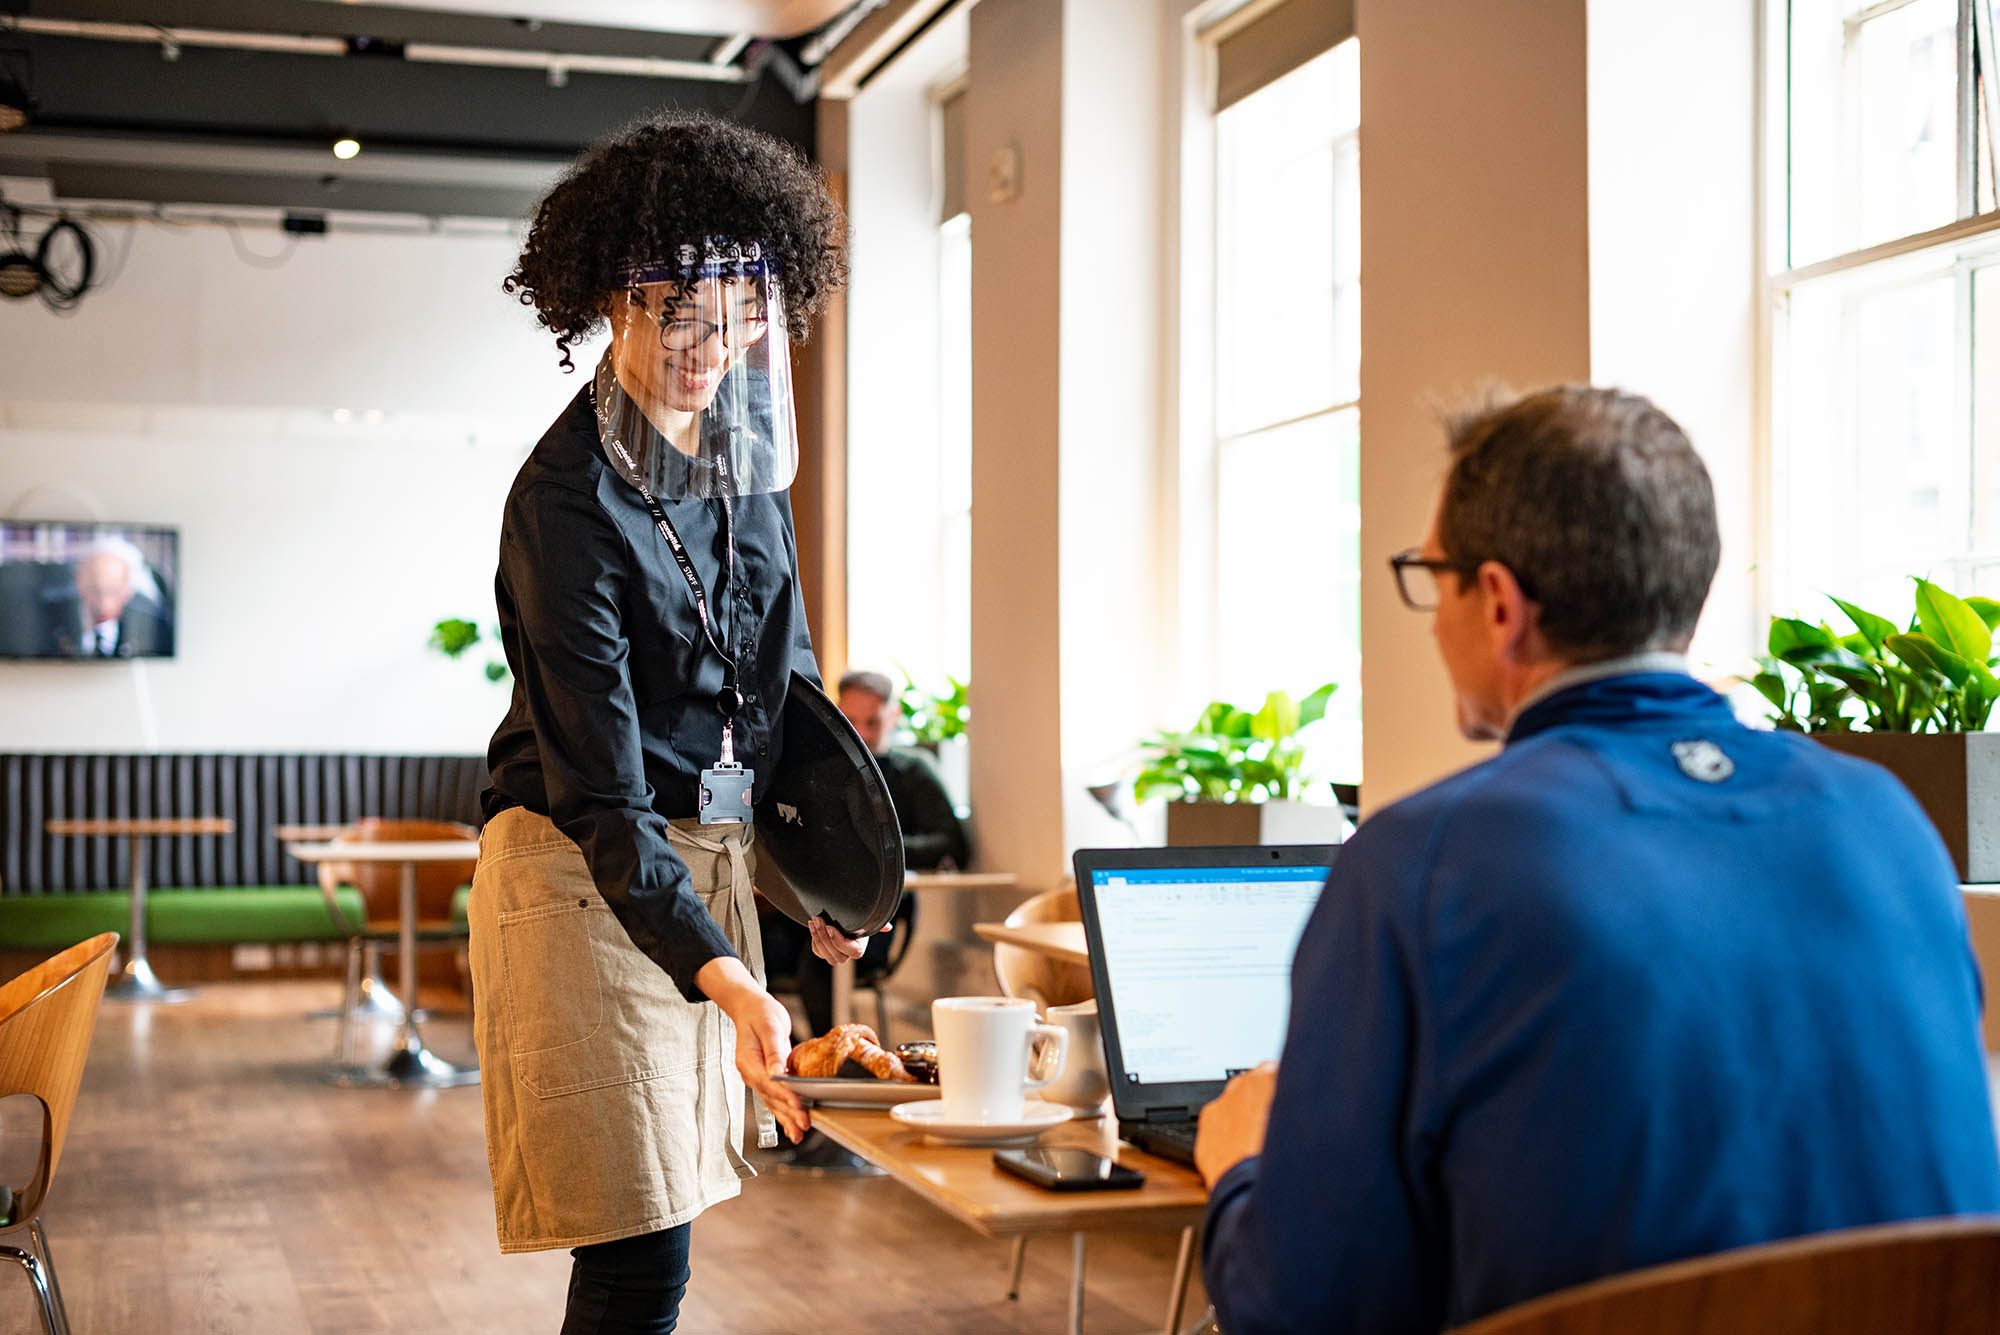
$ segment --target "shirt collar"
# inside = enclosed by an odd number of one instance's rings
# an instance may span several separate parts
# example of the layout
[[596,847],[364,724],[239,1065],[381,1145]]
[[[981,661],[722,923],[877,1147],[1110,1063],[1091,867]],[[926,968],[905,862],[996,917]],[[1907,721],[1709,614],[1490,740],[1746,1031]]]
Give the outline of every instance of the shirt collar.
[[1692,676],[1685,654],[1669,651],[1649,651],[1579,665],[1563,670],[1545,681],[1521,701],[1508,719],[1504,734],[1510,734],[1523,713],[1542,701],[1564,690],[1592,682],[1618,676],[1646,673],[1668,673]]

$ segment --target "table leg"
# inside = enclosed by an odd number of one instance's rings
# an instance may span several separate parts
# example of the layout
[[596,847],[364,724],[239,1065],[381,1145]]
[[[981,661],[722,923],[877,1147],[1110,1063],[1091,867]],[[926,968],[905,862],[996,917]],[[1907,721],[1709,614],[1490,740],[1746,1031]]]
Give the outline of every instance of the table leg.
[[831,1006],[833,1022],[836,1026],[851,1023],[853,1019],[853,994],[855,974],[855,965],[853,961],[842,961],[832,966],[832,983]]
[[1182,1229],[1179,1251],[1169,1296],[1169,1302],[1164,1328],[1164,1335],[1181,1335],[1181,1327],[1195,1248],[1196,1229],[1192,1226]]
[[1073,1251],[1068,1324],[1069,1335],[1082,1335],[1083,1328],[1084,1282],[1086,1260],[1085,1249],[1085,1234],[1079,1231],[1072,1235]]
[[113,1001],[148,1001],[170,1003],[185,1001],[193,995],[192,989],[166,987],[156,977],[147,958],[146,937],[146,906],[148,886],[145,865],[145,836],[133,835],[131,839],[131,877],[129,933],[125,942],[125,964],[118,977],[107,985],[103,997]]
[[458,1067],[438,1057],[424,1046],[415,1013],[417,992],[416,927],[416,899],[417,863],[403,863],[400,891],[399,981],[404,1005],[403,1025],[398,1048],[380,1070],[340,1067],[330,1074],[331,1081],[339,1085],[402,1088],[443,1088],[477,1083],[480,1074],[476,1067]]

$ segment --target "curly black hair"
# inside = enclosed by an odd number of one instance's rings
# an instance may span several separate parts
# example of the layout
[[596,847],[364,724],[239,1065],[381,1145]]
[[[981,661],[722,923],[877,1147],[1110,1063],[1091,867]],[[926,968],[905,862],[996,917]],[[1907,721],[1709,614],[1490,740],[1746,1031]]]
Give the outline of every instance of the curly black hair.
[[563,370],[572,371],[571,345],[592,333],[605,318],[608,299],[626,285],[621,275],[628,265],[674,254],[680,247],[714,235],[759,242],[781,281],[794,338],[802,338],[812,316],[847,277],[840,214],[816,168],[796,149],[767,135],[705,113],[675,111],[643,118],[593,146],[570,168],[537,207],[526,244],[502,288],[536,310],[540,323],[555,333]]

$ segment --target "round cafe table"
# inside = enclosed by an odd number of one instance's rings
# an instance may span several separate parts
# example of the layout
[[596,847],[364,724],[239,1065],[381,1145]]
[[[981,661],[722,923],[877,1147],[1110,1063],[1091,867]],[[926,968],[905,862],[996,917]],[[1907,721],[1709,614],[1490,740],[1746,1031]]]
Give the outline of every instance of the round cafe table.
[[197,835],[226,835],[234,833],[236,823],[227,817],[56,819],[45,822],[45,831],[52,836],[128,836],[130,840],[130,931],[124,943],[125,963],[119,975],[107,985],[102,996],[109,1001],[181,1002],[194,995],[192,989],[167,987],[155,976],[147,957],[146,921],[147,879],[145,839],[156,836]]
[[475,861],[480,849],[477,840],[447,840],[352,842],[336,841],[287,845],[288,853],[304,862],[370,862],[396,864],[402,866],[399,911],[399,983],[403,1004],[402,1030],[395,1050],[382,1068],[340,1066],[328,1072],[330,1083],[353,1087],[438,1088],[474,1084],[480,1079],[477,1067],[450,1064],[424,1046],[416,1016],[417,978],[415,938],[417,915],[417,865],[427,862]]

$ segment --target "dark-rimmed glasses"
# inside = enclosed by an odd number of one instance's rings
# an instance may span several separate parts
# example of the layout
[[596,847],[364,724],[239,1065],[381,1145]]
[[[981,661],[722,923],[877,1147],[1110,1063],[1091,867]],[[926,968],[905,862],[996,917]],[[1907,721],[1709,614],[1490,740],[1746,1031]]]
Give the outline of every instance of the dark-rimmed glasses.
[[1393,554],[1389,561],[1401,599],[1410,610],[1421,612],[1435,611],[1439,600],[1439,589],[1436,578],[1438,572],[1447,571],[1465,578],[1478,570],[1482,561],[1444,558],[1432,559],[1423,557],[1419,548],[1410,548]]

